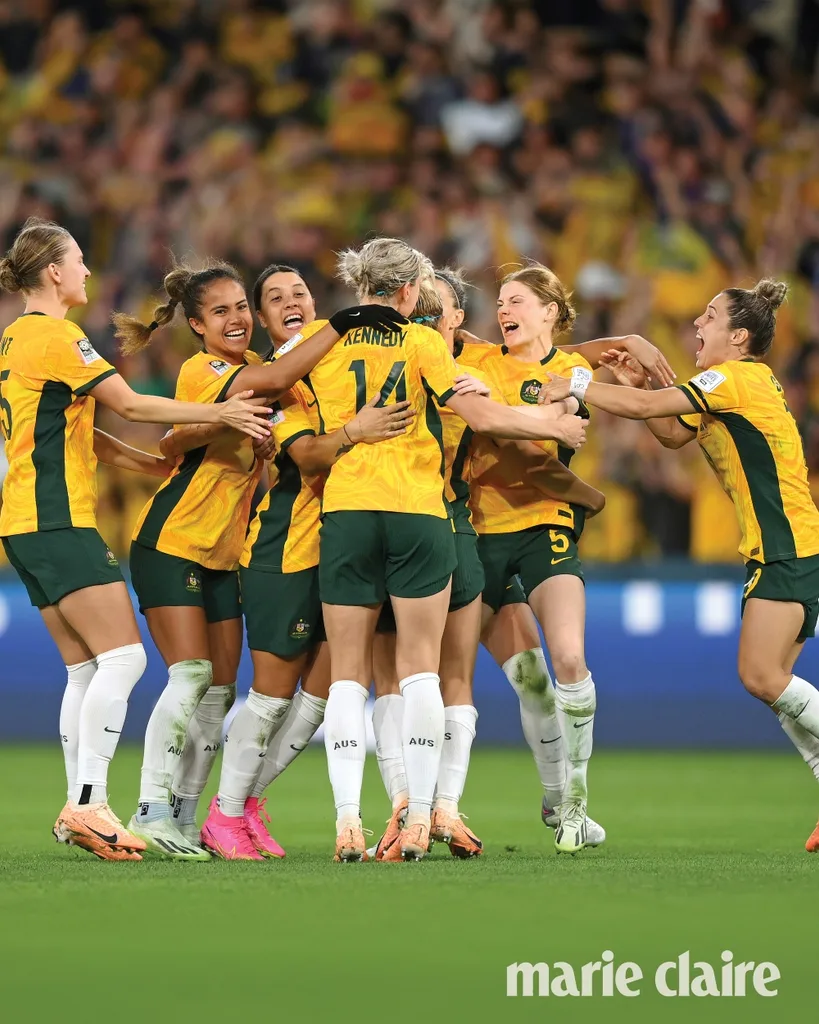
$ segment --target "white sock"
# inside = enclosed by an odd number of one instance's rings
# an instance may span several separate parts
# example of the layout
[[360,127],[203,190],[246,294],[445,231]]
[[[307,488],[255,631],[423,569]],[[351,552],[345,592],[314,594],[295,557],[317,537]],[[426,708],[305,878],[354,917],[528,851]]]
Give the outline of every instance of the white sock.
[[67,681],[60,709],[59,728],[64,757],[68,799],[73,799],[77,775],[77,764],[79,733],[79,724],[81,707],[89,685],[97,669],[96,659],[67,666]]
[[409,797],[407,824],[429,823],[432,803],[439,772],[444,732],[444,707],[440,689],[440,679],[436,673],[427,672],[414,674],[400,681],[399,685],[404,701],[404,711],[402,725],[402,749]]
[[331,685],[325,711],[324,735],[329,777],[333,792],[337,816],[337,828],[346,818],[360,819],[360,801],[366,750],[365,707],[369,691],[357,682],[350,680],[338,680]]
[[587,783],[588,762],[592,753],[594,713],[596,708],[596,691],[590,672],[582,681],[572,685],[556,684],[555,703],[565,745],[565,755],[569,773],[565,793],[566,800],[586,801],[588,796]]
[[144,673],[147,663],[145,651],[141,643],[110,650],[97,656],[97,670],[89,684],[80,709],[77,774],[74,799],[78,804],[94,803],[107,800],[107,778],[109,765],[116,749],[126,716],[128,699],[133,688]]
[[311,695],[300,688],[295,695],[279,727],[269,743],[266,756],[262,762],[261,769],[251,793],[252,797],[261,798],[267,788],[306,747],[324,720],[327,700]]
[[402,726],[404,707],[403,697],[399,694],[388,694],[377,698],[374,703],[373,718],[373,727],[376,743],[376,754],[379,770],[385,788],[394,808],[407,799],[408,795],[402,743]]
[[473,706],[456,705],[445,707],[445,728],[435,801],[435,805],[453,816],[458,814],[458,805],[462,795],[468,770],[471,748],[476,733],[477,711]]
[[290,699],[266,696],[251,689],[245,702],[233,719],[226,737],[219,788],[219,808],[223,814],[233,817],[242,817],[245,803],[257,778],[261,758],[265,757],[270,739],[281,722],[291,703]]
[[819,740],[819,692],[807,681],[797,676],[793,675],[787,687],[777,700],[772,705],[775,711],[783,712],[796,722],[815,738]]
[[213,685],[205,692],[189,722],[185,745],[173,781],[173,798],[172,813],[174,822],[179,826],[194,824],[199,799],[207,783],[211,770],[222,744],[222,734],[225,718],[235,702],[236,688],[234,683],[226,685]]
[[562,801],[566,782],[566,772],[563,739],[555,705],[555,690],[550,677],[542,648],[536,648],[518,653],[504,663],[502,669],[519,698],[521,720],[524,736],[534,758],[546,801],[552,809],[558,808]]
[[777,716],[784,731],[811,770],[815,778],[819,781],[819,740],[800,725],[783,712],[779,712]]
[[167,684],[153,710],[146,729],[139,799],[139,818],[145,822],[170,817],[170,790],[186,741],[188,725],[200,701],[212,683],[213,671],[211,660],[191,659],[175,663],[169,667]]

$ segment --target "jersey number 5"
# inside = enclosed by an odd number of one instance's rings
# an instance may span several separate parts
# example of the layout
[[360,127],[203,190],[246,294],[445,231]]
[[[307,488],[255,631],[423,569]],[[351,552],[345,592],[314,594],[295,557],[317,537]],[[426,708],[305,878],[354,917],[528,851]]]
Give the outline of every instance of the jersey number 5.
[[[404,373],[405,361],[397,361],[392,366],[383,385],[381,386],[378,407],[384,406],[394,390],[396,402],[407,401],[406,380]],[[348,370],[354,374],[356,387],[356,412],[360,411],[368,402],[366,390],[366,362],[362,359],[352,360]]]
[[12,411],[9,402],[3,397],[2,390],[2,384],[9,376],[11,370],[5,370],[0,373],[0,410],[3,414],[0,418],[0,426],[6,439],[10,439],[12,431]]

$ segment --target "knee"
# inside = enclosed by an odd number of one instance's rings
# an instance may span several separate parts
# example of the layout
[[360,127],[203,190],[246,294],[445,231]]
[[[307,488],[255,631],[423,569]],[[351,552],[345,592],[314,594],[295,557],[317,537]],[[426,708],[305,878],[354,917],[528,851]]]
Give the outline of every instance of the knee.
[[738,666],[738,672],[742,683],[748,693],[767,704],[771,704],[777,699],[783,688],[780,682],[781,671],[772,670],[770,666],[740,655]]
[[583,654],[578,651],[567,650],[556,652],[550,652],[556,681],[566,686],[581,681],[588,675],[588,671]]

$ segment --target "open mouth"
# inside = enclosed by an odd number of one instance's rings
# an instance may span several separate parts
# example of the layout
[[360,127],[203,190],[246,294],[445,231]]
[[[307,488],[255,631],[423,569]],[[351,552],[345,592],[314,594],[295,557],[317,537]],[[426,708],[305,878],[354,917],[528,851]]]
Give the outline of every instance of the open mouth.
[[298,313],[291,313],[284,317],[283,321],[283,325],[286,330],[300,330],[304,325],[304,318],[302,314]]
[[231,330],[225,333],[225,338],[230,341],[236,341],[244,339],[247,333],[245,328]]
[[696,338],[698,343],[697,350],[697,355],[701,352],[704,346],[704,340],[701,334],[697,331]]
[[508,321],[501,324],[501,329],[504,335],[508,335],[512,333],[519,328],[519,323],[512,321]]

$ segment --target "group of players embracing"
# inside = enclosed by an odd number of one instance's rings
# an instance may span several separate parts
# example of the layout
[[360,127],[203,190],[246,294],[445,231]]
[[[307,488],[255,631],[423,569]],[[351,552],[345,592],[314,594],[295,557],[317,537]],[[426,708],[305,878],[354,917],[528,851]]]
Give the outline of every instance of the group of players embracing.
[[[438,841],[460,858],[480,855],[484,847],[459,813],[477,721],[471,685],[478,646],[483,643],[518,694],[523,730],[543,787],[542,816],[560,853],[603,843],[606,831],[586,813],[597,692],[584,653],[585,591],[578,545],[585,519],[602,511],[605,497],[570,471],[571,453],[584,442],[590,406],[642,420],[668,448],[698,440],[737,508],[748,570],[738,671],[747,689],[772,707],[803,757],[819,774],[819,692],[791,671],[803,639],[814,632],[819,601],[819,515],[811,499],[799,435],[777,382],[764,362],[785,288],[771,281],[719,293],[697,321],[699,374],[679,387],[661,352],[637,335],[555,347],[575,317],[567,291],[550,269],[532,262],[502,277],[498,298],[499,346],[482,341],[463,330],[468,286],[459,272],[438,267],[403,240],[381,237],[339,254],[338,271],[360,304],[319,320],[307,283],[292,266],[271,265],[257,278],[251,303],[235,268],[214,260],[198,271],[175,265],[163,281],[167,297],[148,325],[122,313],[113,317],[123,352],[138,351],[182,309],[199,348],[180,370],[175,401],[136,395],[65,315],[85,302],[87,269],[75,240],[60,226],[30,221],[0,265],[0,286],[25,293],[26,312],[5,331],[0,356],[0,404],[9,460],[0,524],[4,547],[61,652],[69,676],[59,719],[69,791],[54,834],[105,859],[134,860],[146,852],[179,860],[278,858],[286,853],[269,831],[265,793],[323,724],[328,770],[336,808],[336,861],[417,861]],[[146,665],[135,617],[116,560],[95,530],[95,460],[164,477],[134,526],[130,557],[131,583],[169,676],[147,726],[138,808],[126,828],[108,805],[106,780],[131,693]],[[359,809],[366,751],[365,708],[373,682],[376,756],[392,809],[385,833],[369,851]],[[173,423],[157,459],[93,428],[95,399],[131,420]],[[244,631],[253,661],[253,686],[228,728],[218,789],[200,831],[195,816],[232,706]],[[272,345],[264,360],[249,349],[254,310]],[[618,385],[593,383],[593,367],[608,367]],[[556,677],[547,670],[538,624]],[[819,848],[819,827],[807,847]]]

